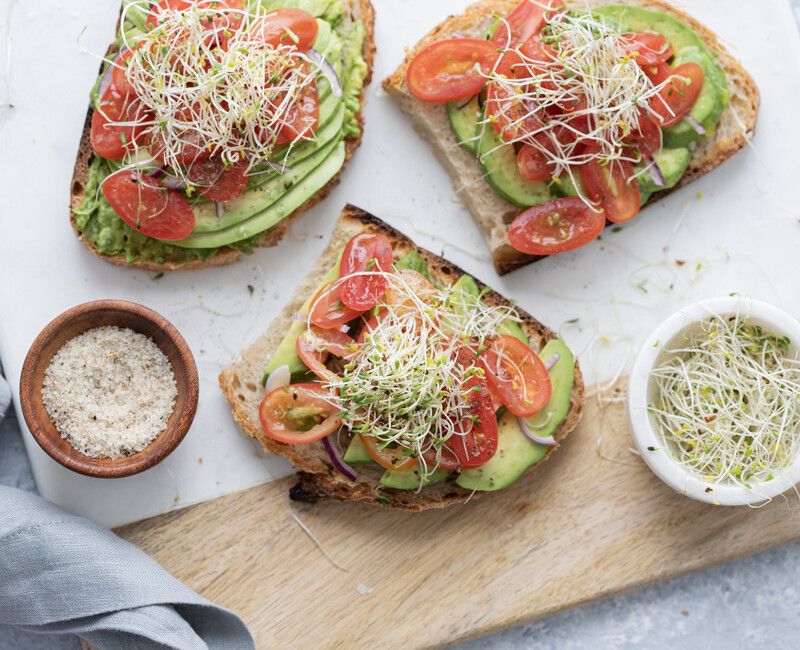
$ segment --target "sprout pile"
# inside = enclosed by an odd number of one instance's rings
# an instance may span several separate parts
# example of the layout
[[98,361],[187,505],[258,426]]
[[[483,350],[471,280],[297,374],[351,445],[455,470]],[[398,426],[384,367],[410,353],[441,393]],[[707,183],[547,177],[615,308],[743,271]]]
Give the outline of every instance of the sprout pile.
[[691,337],[684,346],[666,351],[664,361],[655,368],[651,376],[657,389],[656,401],[650,405],[652,421],[676,459],[695,476],[707,482],[751,487],[754,482],[768,481],[791,463],[800,448],[800,360],[790,353],[790,339],[769,333],[760,326],[738,315],[711,316],[702,322],[699,332]]

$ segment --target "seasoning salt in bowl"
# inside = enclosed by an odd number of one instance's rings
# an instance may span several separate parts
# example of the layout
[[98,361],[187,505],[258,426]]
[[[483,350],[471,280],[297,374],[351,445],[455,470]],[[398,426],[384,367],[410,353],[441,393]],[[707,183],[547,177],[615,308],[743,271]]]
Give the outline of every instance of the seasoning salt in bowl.
[[[155,312],[139,304],[118,300],[102,300],[79,305],[63,313],[46,326],[33,343],[24,362],[20,383],[21,408],[29,430],[45,452],[62,465],[81,474],[103,478],[130,476],[152,467],[168,456],[184,438],[195,416],[198,400],[198,376],[193,356],[185,340],[170,322]],[[107,393],[107,404],[102,398]]]
[[651,334],[639,353],[630,376],[628,394],[628,414],[638,451],[651,470],[674,490],[702,502],[728,506],[761,504],[792,489],[800,479],[800,322],[774,306],[744,297],[730,296],[697,302],[672,315]]

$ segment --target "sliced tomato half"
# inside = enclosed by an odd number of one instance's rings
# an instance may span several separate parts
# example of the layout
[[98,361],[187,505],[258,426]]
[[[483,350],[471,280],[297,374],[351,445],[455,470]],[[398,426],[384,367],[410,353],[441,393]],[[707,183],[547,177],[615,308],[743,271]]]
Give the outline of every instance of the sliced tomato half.
[[244,10],[244,0],[209,0],[199,3],[195,0],[159,0],[150,4],[148,16],[146,20],[146,26],[149,31],[158,26],[161,19],[161,14],[167,10],[182,11],[186,10],[196,5],[202,9],[222,11],[226,9]]
[[533,182],[541,182],[551,180],[553,177],[555,168],[553,164],[548,160],[547,156],[538,149],[530,145],[523,144],[517,154],[517,165],[521,176],[526,180]]
[[659,117],[663,129],[678,123],[690,112],[702,90],[704,83],[704,70],[698,63],[689,62],[680,65],[671,70],[669,80],[656,97],[650,100],[649,106]]
[[90,139],[93,150],[100,156],[112,160],[120,160],[137,145],[142,143],[146,123],[152,118],[138,98],[120,93],[113,84],[102,95],[99,107],[94,110],[92,115]]
[[599,160],[595,159],[580,166],[579,170],[583,184],[589,197],[598,204],[605,218],[613,222],[623,222],[634,218],[640,210],[641,196],[638,182],[634,176],[633,166],[625,160],[613,160],[603,165]]
[[186,170],[190,180],[199,187],[201,196],[211,201],[227,202],[234,199],[243,194],[246,188],[248,179],[248,165],[246,160],[242,159],[231,165],[227,165],[218,154],[207,158],[202,158],[191,163]]
[[270,437],[286,444],[307,444],[321,439],[338,431],[342,423],[338,410],[330,401],[330,393],[318,383],[302,383],[279,387],[266,394],[260,405],[259,415],[263,430]]
[[261,18],[251,27],[251,31],[266,43],[276,47],[283,45],[294,46],[301,51],[307,51],[314,43],[318,33],[318,24],[316,18],[311,14],[303,10],[291,8],[282,8],[270,12]]
[[362,312],[349,308],[341,302],[340,284],[338,281],[329,283],[318,292],[313,301],[309,318],[312,323],[322,328],[327,329],[337,328],[359,316]]
[[117,215],[133,229],[147,236],[166,241],[174,241],[184,239],[194,230],[195,217],[191,207],[181,193],[166,188],[157,179],[129,170],[121,170],[106,178],[101,185],[103,195]]
[[407,71],[407,81],[410,92],[420,100],[433,103],[444,103],[468,98],[477,94],[484,87],[485,77],[491,71],[498,56],[497,46],[489,41],[471,38],[454,38],[435,42],[426,47],[416,55],[409,65]]
[[542,30],[548,17],[553,12],[564,8],[563,0],[524,0],[504,18],[500,21],[492,39],[494,43],[501,47],[514,47],[527,41]]
[[354,274],[374,272],[390,273],[392,269],[393,255],[391,243],[385,235],[370,233],[360,233],[351,238],[345,247],[342,255],[340,267],[340,293],[342,302],[352,309],[362,312],[369,310],[376,306],[383,296],[388,286],[388,279],[381,275],[357,275],[350,277]]
[[669,42],[664,36],[656,32],[647,31],[645,32],[636,32],[623,34],[621,41],[624,50],[642,67],[656,65],[668,61],[673,55],[673,50]]
[[603,215],[594,210],[578,197],[562,197],[535,206],[519,214],[510,225],[508,231],[509,242],[516,249],[527,254],[544,256],[561,253],[576,249],[596,239],[602,231],[606,222]]
[[324,381],[331,382],[339,379],[338,375],[325,366],[325,361],[329,354],[341,358],[346,358],[354,354],[358,350],[358,345],[352,337],[336,329],[324,329],[311,324],[311,332],[307,331],[300,335],[296,342],[296,352],[305,366],[318,377]]
[[409,455],[408,450],[398,445],[393,445],[382,447],[380,442],[372,436],[359,434],[363,445],[370,457],[380,466],[390,471],[397,472],[409,471],[417,465],[418,461],[416,457]]
[[490,389],[513,414],[522,417],[534,415],[548,403],[551,395],[551,382],[547,371],[541,359],[526,345],[514,336],[501,334],[494,338],[491,345],[481,356],[479,361],[486,374],[486,379]]

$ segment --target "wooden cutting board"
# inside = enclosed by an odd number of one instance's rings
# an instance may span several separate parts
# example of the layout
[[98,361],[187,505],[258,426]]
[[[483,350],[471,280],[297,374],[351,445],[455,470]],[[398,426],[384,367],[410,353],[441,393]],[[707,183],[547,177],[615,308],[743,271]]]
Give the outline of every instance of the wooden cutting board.
[[782,498],[760,509],[715,507],[694,502],[665,487],[633,452],[620,386],[606,393],[590,392],[584,419],[552,459],[501,493],[484,496],[448,510],[408,514],[352,504],[297,505],[288,499],[289,478],[119,529],[117,533],[138,545],[200,594],[239,613],[250,627],[259,648],[315,647],[320,648],[426,647],[448,644],[514,626],[582,603],[728,561],[800,538],[800,519]]

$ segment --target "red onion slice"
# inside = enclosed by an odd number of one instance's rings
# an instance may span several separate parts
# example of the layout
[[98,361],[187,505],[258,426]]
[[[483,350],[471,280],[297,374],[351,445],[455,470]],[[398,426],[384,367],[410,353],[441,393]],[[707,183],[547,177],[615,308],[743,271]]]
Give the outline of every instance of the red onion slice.
[[706,135],[707,131],[696,119],[689,115],[688,115],[683,118],[699,135]]
[[165,173],[161,181],[166,188],[171,189],[178,190],[182,191],[186,189],[186,185],[184,181],[177,177],[170,174]]
[[548,371],[561,359],[560,354],[556,353],[555,353],[545,365],[546,370]]
[[215,208],[215,213],[217,218],[222,218],[223,214],[224,214],[224,210],[222,202],[216,201],[214,202]]
[[98,86],[98,95],[101,99],[111,84],[113,69],[115,65],[118,61],[122,53],[121,51],[118,51],[105,70]]
[[660,187],[666,187],[666,182],[663,173],[655,160],[652,156],[648,156],[646,159],[648,167],[647,168],[650,176],[654,183]]
[[331,436],[323,438],[323,444],[335,468],[346,477],[353,482],[357,482],[357,475],[354,469],[344,462],[335,446],[330,440]]
[[322,54],[313,48],[309,48],[307,55],[309,59],[316,65],[329,82],[334,96],[341,97],[343,93],[342,85],[337,73],[330,63],[326,60]]
[[265,386],[266,392],[268,393],[280,387],[289,385],[291,380],[291,373],[288,365],[284,365],[280,366],[270,373]]
[[539,436],[531,432],[526,423],[524,418],[517,416],[517,421],[522,431],[526,437],[535,443],[545,446],[557,446],[557,441],[553,438],[549,438]]

